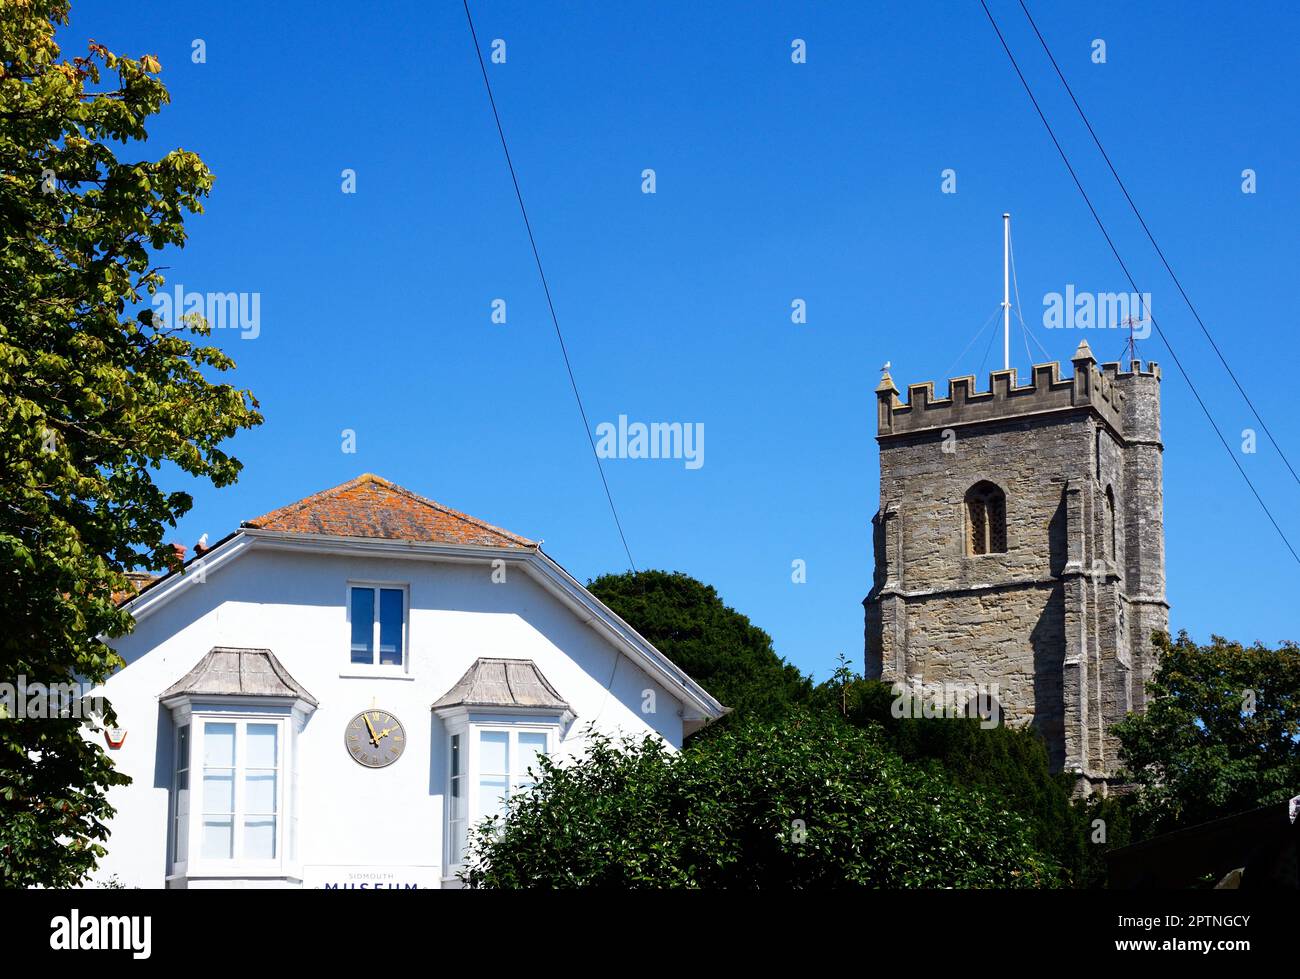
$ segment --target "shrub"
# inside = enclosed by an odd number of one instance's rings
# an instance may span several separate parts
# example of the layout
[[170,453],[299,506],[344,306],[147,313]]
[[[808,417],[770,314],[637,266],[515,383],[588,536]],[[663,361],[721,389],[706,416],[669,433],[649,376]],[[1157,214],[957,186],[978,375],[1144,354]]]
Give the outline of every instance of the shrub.
[[1054,865],[1033,849],[1030,824],[1006,807],[899,758],[886,749],[878,732],[855,728],[832,714],[797,711],[779,722],[742,721],[699,737],[679,754],[653,740],[616,742],[591,733],[584,758],[560,762],[543,759],[536,789],[513,800],[505,824],[489,821],[474,830],[466,882],[473,887],[739,888],[922,887],[1040,887],[1057,883]]

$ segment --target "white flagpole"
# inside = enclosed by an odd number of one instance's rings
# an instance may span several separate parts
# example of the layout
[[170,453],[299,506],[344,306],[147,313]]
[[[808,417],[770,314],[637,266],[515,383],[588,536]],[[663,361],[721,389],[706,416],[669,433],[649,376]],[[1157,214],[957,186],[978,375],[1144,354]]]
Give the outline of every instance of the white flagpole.
[[1004,370],[1010,369],[1009,354],[1009,339],[1010,313],[1009,290],[1009,235],[1010,213],[1003,213],[1004,229],[1004,297],[1003,301],[1004,319]]

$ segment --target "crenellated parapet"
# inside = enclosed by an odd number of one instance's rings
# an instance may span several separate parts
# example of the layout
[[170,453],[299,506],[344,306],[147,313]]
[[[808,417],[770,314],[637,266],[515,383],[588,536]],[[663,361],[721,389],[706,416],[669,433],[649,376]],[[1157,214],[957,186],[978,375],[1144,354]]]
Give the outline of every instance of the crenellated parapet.
[[1018,384],[1015,368],[990,372],[988,390],[978,391],[974,375],[949,379],[946,397],[936,397],[933,381],[909,385],[907,400],[903,402],[887,370],[876,390],[878,402],[878,437],[882,438],[1056,412],[1093,410],[1119,435],[1127,430],[1125,405],[1135,377],[1159,381],[1159,367],[1151,362],[1144,371],[1140,361],[1132,361],[1129,371],[1123,371],[1118,363],[1097,364],[1085,340],[1072,358],[1073,376],[1062,377],[1059,361],[1033,366],[1029,384]]
[[887,682],[992,687],[1003,723],[1032,726],[1045,740],[1052,769],[1073,776],[1077,792],[1109,792],[1122,770],[1112,725],[1146,705],[1146,689],[1158,662],[1152,634],[1166,632],[1160,367],[1137,360],[1099,364],[1085,341],[1068,362],[1034,365],[1022,383],[1013,369],[992,372],[983,391],[972,376],[952,378],[942,391],[933,382],[909,385],[904,400],[886,371],[877,392],[881,508],[872,522],[875,571],[865,605],[865,659],[867,676]]
[[1159,365],[1153,361],[1148,361],[1145,370],[1141,360],[1135,359],[1130,362],[1128,369],[1124,369],[1120,362],[1107,362],[1100,365],[1102,371],[1111,381],[1139,377],[1143,377],[1160,380],[1162,375]]

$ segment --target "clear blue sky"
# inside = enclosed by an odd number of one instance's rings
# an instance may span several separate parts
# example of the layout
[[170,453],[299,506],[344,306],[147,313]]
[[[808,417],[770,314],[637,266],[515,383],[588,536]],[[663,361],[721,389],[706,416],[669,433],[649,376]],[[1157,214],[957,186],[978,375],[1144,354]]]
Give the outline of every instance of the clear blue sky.
[[[1011,211],[1025,319],[1040,324],[1043,294],[1064,289],[1128,290],[1014,75],[978,3],[474,2],[480,42],[505,38],[508,63],[488,67],[590,419],[703,422],[706,465],[691,472],[678,461],[612,460],[606,470],[638,566],[682,570],[703,579],[774,636],[780,654],[824,679],[841,649],[862,666],[862,599],[871,582],[870,521],[878,502],[873,390],[887,358],[899,385],[942,378],[1001,299],[1001,212]],[[168,279],[192,290],[261,293],[260,337],[217,336],[238,361],[237,381],[260,397],[267,424],[233,444],[247,468],[235,488],[201,489],[176,539],[220,538],[240,521],[368,470],[535,539],[580,579],[626,567],[543,300],[459,2],[215,4],[75,0],[64,53],[78,54],[89,36],[123,53],[158,55],[174,100],[152,127],[151,156],[178,145],[199,152],[218,176],[215,190]],[[1300,16],[1288,3],[1035,3],[1031,7],[1135,197],[1227,356],[1293,460],[1300,460],[1294,289],[1300,207],[1294,47]],[[1168,591],[1174,628],[1247,640],[1297,638],[1297,571],[1154,336],[1140,351],[1163,364]],[[995,0],[994,10],[1166,330],[1232,444],[1252,422],[1105,172],[1014,2]],[[1260,433],[1260,452],[1239,457],[1300,549],[1300,492]],[[1035,329],[1052,357],[1067,361],[1081,334]],[[1120,355],[1120,336],[1088,335],[1103,360]],[[980,372],[981,342],[951,372]],[[790,323],[792,299],[807,300],[808,324]],[[958,193],[940,194],[942,169],[957,170]],[[807,40],[807,64],[791,64],[791,39]],[[1242,169],[1258,171],[1258,194],[1241,193]],[[494,298],[507,300],[508,324],[489,322]],[[1090,62],[1092,39],[1107,41],[1107,64]],[[357,194],[340,192],[342,169],[357,171]],[[645,167],[657,170],[657,194],[640,193]],[[807,584],[791,584],[792,560],[807,561]],[[341,452],[341,430],[357,431],[356,455]],[[192,39],[206,41],[207,64],[191,63]]]

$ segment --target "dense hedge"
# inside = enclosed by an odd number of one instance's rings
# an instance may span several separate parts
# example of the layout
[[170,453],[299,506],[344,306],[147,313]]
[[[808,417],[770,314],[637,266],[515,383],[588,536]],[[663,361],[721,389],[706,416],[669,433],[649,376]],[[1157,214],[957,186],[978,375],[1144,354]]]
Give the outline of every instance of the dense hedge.
[[888,748],[909,763],[922,767],[960,787],[974,789],[1025,817],[1033,846],[1060,866],[1063,884],[1087,887],[1105,884],[1105,850],[1129,842],[1129,803],[1119,798],[1073,801],[1074,777],[1052,773],[1045,741],[1033,729],[1007,726],[983,727],[975,718],[895,718],[891,709],[895,697],[889,684],[858,679],[841,688],[828,684],[818,688],[817,701],[825,709],[847,708],[847,718],[852,724],[879,729]]
[[1031,823],[975,789],[959,787],[889,751],[878,732],[852,726],[832,713],[796,710],[780,721],[745,720],[694,740],[680,754],[666,750],[654,741],[615,743],[594,734],[582,761],[541,761],[542,777],[534,792],[514,798],[506,825],[489,823],[475,830],[466,881],[476,887],[740,888],[843,887],[1039,887],[1058,883],[1055,867],[1035,850]]

